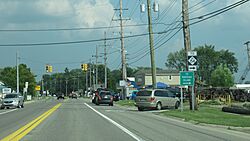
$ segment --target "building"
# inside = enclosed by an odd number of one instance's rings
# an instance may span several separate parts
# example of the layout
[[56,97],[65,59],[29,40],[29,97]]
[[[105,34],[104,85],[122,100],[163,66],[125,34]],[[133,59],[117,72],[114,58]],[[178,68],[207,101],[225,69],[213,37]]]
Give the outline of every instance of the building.
[[[166,84],[170,86],[178,86],[180,83],[180,78],[179,71],[177,70],[157,70],[156,73],[156,82],[161,82]],[[140,87],[151,85],[152,85],[152,75],[151,70],[147,69],[145,69],[138,71],[135,75],[135,80],[137,85]]]

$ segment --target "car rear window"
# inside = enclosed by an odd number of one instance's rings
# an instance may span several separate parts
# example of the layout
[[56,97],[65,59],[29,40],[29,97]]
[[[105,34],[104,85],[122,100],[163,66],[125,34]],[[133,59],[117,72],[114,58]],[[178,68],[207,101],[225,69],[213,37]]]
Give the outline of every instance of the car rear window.
[[149,90],[145,91],[140,91],[136,94],[139,96],[151,96],[152,91],[147,91]]
[[102,92],[100,93],[101,97],[103,95],[111,95],[111,93],[109,92]]

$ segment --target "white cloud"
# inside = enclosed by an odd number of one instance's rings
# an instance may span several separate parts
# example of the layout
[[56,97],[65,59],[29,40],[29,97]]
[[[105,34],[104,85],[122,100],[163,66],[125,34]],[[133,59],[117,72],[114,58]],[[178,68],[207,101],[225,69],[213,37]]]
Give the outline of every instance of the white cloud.
[[51,16],[62,16],[66,14],[67,14],[72,11],[72,8],[68,0],[60,0],[60,2],[57,1],[59,0],[40,0],[36,2],[35,5],[39,10],[40,11]]

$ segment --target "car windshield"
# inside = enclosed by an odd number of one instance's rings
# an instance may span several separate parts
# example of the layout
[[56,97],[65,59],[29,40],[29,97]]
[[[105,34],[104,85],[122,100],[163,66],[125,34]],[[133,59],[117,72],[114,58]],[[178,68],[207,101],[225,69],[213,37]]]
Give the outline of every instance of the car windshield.
[[9,94],[5,96],[5,99],[10,98],[17,98],[18,95],[16,94]]
[[149,91],[148,90],[144,91],[140,91],[136,94],[139,96],[150,96],[152,92],[153,91]]

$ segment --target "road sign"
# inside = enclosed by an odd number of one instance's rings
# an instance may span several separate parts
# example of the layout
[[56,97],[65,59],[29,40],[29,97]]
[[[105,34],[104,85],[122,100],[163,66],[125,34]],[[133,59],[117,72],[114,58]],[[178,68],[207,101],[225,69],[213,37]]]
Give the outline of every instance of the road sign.
[[194,72],[192,71],[182,71],[184,72],[180,72],[180,85],[183,86],[194,86]]
[[197,71],[197,52],[195,51],[189,51],[188,54],[188,70],[191,71]]
[[41,89],[40,85],[37,85],[35,88],[36,91],[40,91]]

